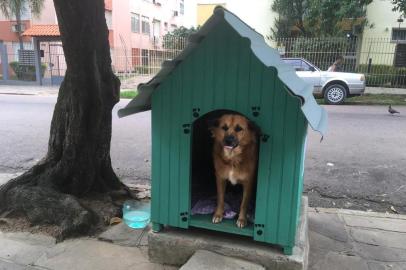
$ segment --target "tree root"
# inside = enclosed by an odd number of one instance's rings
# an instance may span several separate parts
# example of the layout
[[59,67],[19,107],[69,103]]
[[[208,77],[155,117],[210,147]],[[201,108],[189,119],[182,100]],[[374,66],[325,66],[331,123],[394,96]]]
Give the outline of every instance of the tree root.
[[26,217],[31,225],[55,225],[59,227],[60,235],[56,236],[59,240],[75,236],[93,234],[96,230],[108,224],[111,218],[115,216],[121,216],[121,206],[124,199],[135,198],[129,189],[123,183],[121,189],[104,193],[91,192],[86,195],[86,198],[79,198],[72,195],[61,192],[51,185],[49,181],[43,181],[44,177],[42,173],[36,174],[31,170],[26,173],[12,180],[0,187],[0,214],[6,212],[10,212],[14,213],[18,216]]

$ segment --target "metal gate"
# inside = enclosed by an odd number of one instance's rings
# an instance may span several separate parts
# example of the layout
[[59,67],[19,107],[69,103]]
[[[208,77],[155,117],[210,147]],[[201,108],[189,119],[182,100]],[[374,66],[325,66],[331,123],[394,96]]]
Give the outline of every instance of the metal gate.
[[60,85],[65,75],[66,69],[66,64],[63,50],[61,42],[47,42],[45,46],[41,46],[41,53],[43,57],[43,62],[46,66],[47,70],[46,74],[49,79],[52,85]]

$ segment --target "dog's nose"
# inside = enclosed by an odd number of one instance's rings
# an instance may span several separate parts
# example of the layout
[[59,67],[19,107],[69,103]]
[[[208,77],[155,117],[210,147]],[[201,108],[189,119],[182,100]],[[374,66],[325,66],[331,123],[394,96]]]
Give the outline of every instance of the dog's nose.
[[224,145],[229,146],[234,146],[236,141],[236,138],[232,135],[227,135],[224,139]]

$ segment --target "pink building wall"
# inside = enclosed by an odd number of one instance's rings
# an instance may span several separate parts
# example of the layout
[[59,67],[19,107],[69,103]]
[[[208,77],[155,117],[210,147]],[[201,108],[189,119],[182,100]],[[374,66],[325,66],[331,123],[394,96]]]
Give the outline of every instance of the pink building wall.
[[[184,25],[184,16],[180,11],[180,3],[187,0],[105,0],[106,16],[109,29],[109,40],[113,63],[116,67],[129,65],[129,62],[132,66],[139,64],[142,50],[160,50],[162,43],[162,36],[173,29],[172,25],[180,26]],[[24,22],[27,28],[33,25],[53,25],[57,24],[57,19],[54,7],[53,0],[45,0],[43,9],[39,17],[35,17],[29,12],[23,16]],[[0,40],[2,40],[16,51],[17,48],[16,44],[18,37],[15,33],[11,31],[11,25],[13,21],[6,18],[0,14]],[[132,12],[138,14],[140,19],[140,26],[139,33],[133,33],[131,30],[131,16]],[[142,33],[141,29],[143,16],[147,16],[150,29],[150,34]],[[154,32],[153,20],[160,21],[159,33]],[[24,42],[31,43],[31,37],[24,37]],[[165,29],[164,23],[167,23],[167,29]],[[176,10],[177,16],[174,15]],[[126,57],[130,59],[123,59]]]
[[[110,0],[112,3],[112,28],[114,32],[114,42],[112,45],[112,55],[114,68],[118,71],[132,71],[135,66],[141,65],[142,50],[162,50],[162,37],[168,32],[174,29],[172,26],[178,27],[184,25],[184,16],[180,11],[180,6],[181,0]],[[139,29],[138,33],[133,33],[131,27],[131,21],[132,13],[139,15]],[[142,33],[142,26],[143,16],[148,17],[150,33]],[[159,21],[159,32],[154,31],[154,21]],[[178,16],[174,16],[176,10]],[[165,29],[165,22],[167,25],[167,29]]]

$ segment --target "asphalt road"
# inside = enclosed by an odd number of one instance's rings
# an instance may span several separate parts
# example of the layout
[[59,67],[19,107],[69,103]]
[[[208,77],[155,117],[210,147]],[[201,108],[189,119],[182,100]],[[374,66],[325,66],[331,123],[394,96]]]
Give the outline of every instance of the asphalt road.
[[[399,116],[391,116],[387,114],[386,107],[378,106],[326,106],[329,116],[329,130],[321,144],[319,134],[309,130],[308,146],[306,155],[305,178],[305,191],[309,196],[311,206],[330,207],[338,207],[367,210],[384,211],[391,211],[391,206],[401,213],[406,213],[406,107],[395,107],[403,113]],[[26,170],[46,154],[49,128],[56,97],[0,95],[0,173],[14,173]],[[118,175],[126,182],[148,182],[150,178],[150,112],[142,113],[121,119],[116,116],[117,109],[123,107],[130,100],[122,100],[115,108],[113,114],[112,161]]]

